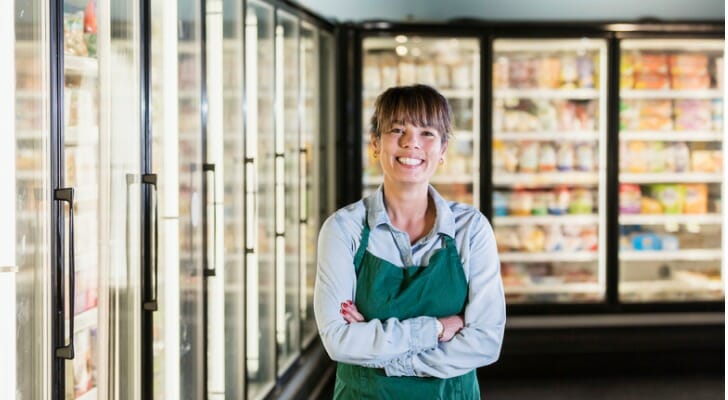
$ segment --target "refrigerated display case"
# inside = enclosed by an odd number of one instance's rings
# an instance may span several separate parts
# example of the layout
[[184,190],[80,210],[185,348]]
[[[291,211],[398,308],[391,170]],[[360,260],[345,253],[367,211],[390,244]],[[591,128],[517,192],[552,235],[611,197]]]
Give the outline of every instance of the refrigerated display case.
[[722,235],[725,227],[722,209],[725,173],[723,169],[724,143],[723,104],[724,40],[702,38],[624,38],[619,43],[619,299],[625,303],[712,301],[722,301],[724,297],[724,252]]
[[419,83],[430,85],[441,92],[448,100],[452,108],[452,136],[449,141],[447,156],[443,165],[439,166],[431,181],[434,187],[446,198],[480,206],[480,99],[481,95],[480,78],[480,41],[473,37],[428,37],[404,32],[396,34],[367,37],[362,40],[362,124],[363,196],[372,193],[383,181],[382,171],[370,148],[370,126],[369,122],[377,96],[389,87]]
[[[718,311],[724,298],[725,224],[721,207],[725,189],[723,122],[724,31],[718,23],[513,23],[463,19],[444,24],[379,21],[345,24],[340,35],[344,67],[340,74],[345,97],[339,112],[350,117],[341,123],[338,207],[344,206],[371,192],[381,182],[373,179],[378,173],[368,154],[368,121],[375,96],[390,84],[437,81],[437,69],[431,74],[426,61],[440,62],[449,58],[417,48],[421,58],[412,55],[414,33],[433,42],[437,38],[470,37],[478,51],[482,71],[476,79],[474,119],[484,122],[474,127],[479,150],[472,164],[478,175],[471,178],[478,189],[476,204],[489,219],[496,233],[503,280],[512,324],[524,327],[542,324],[552,327],[583,323],[642,323],[653,317],[666,325],[691,320],[701,327],[723,321]],[[362,165],[361,171],[350,171],[350,165]],[[575,312],[590,314],[590,318],[572,316]]]
[[607,93],[606,88],[607,40],[598,38],[523,39],[497,38],[493,40],[492,147],[492,222],[497,240],[506,297],[509,304],[520,303],[604,302],[606,291],[606,248],[605,244],[606,192],[606,121]]

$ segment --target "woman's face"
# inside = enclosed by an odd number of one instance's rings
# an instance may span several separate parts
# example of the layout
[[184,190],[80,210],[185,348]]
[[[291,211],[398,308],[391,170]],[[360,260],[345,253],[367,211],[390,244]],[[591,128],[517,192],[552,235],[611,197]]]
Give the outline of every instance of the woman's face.
[[431,127],[421,127],[406,123],[395,122],[389,128],[384,130],[379,139],[372,135],[372,142],[374,150],[378,157],[384,174],[385,181],[401,184],[427,184],[434,173],[447,148],[447,143],[443,144],[442,133]]

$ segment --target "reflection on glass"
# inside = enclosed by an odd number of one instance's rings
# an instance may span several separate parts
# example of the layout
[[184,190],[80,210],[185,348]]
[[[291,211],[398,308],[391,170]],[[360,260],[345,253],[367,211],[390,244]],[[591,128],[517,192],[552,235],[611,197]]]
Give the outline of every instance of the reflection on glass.
[[[107,164],[102,166],[100,156],[104,145],[108,144],[109,136],[102,137],[100,129],[99,63],[97,41],[98,34],[95,17],[86,21],[86,14],[93,15],[93,6],[86,12],[86,4],[64,1],[64,95],[63,114],[65,163],[64,170],[65,181],[60,186],[74,188],[75,249],[75,308],[65,315],[75,318],[74,342],[75,358],[66,362],[65,398],[73,399],[94,391],[98,397],[98,387],[103,379],[102,390],[108,389],[108,367],[99,365],[100,333],[108,337],[109,332],[106,326],[99,326],[99,308],[103,309],[104,317],[109,318],[108,295],[99,284],[104,279],[98,276],[101,270],[107,271],[108,263],[99,245],[108,240],[109,215],[104,212],[110,199],[99,191],[103,172],[108,172]],[[87,36],[84,32],[87,26],[91,32]]]
[[185,4],[184,15],[178,15],[178,83],[179,87],[178,100],[178,126],[179,132],[178,143],[179,233],[179,257],[180,357],[178,365],[180,373],[180,396],[184,399],[199,399],[204,397],[202,380],[205,357],[203,353],[202,298],[203,277],[202,272],[202,222],[203,202],[201,188],[202,171],[201,90],[201,60],[202,54],[200,5],[198,0]]
[[496,39],[494,43],[493,70],[493,199],[493,222],[501,260],[501,268],[507,301],[514,303],[596,302],[605,300],[606,284],[605,259],[606,111],[606,41],[599,39]]
[[246,53],[245,78],[247,105],[245,138],[246,158],[246,227],[246,265],[247,315],[246,322],[248,394],[248,398],[258,398],[266,393],[275,381],[275,315],[274,304],[275,282],[275,241],[276,233],[275,208],[275,179],[274,82],[274,49],[273,12],[271,6],[250,0],[246,14],[245,49]]
[[299,243],[300,255],[300,285],[299,302],[304,346],[316,336],[316,326],[312,307],[313,303],[313,290],[316,268],[316,247],[319,224],[319,194],[320,190],[319,179],[320,164],[322,155],[319,151],[319,142],[322,134],[319,124],[320,91],[319,74],[319,40],[318,31],[310,24],[302,22],[301,29],[300,51],[301,85],[301,99],[303,111],[301,115],[301,169],[300,173],[301,199],[299,203],[299,209],[301,224]]
[[451,103],[453,114],[453,138],[450,142],[444,165],[440,166],[430,182],[446,198],[479,206],[479,175],[480,92],[480,52],[478,39],[468,38],[428,38],[400,35],[399,42],[393,37],[370,37],[363,40],[364,55],[363,60],[362,127],[364,171],[363,180],[364,195],[368,195],[382,183],[382,173],[378,163],[370,151],[369,119],[372,115],[374,102],[380,93],[393,86],[420,83],[432,86],[440,91]]
[[15,336],[15,348],[11,343],[8,356],[0,368],[5,378],[0,381],[12,383],[6,389],[20,398],[45,399],[50,397],[50,379],[38,379],[50,376],[50,333],[44,330],[50,317],[49,297],[50,293],[50,212],[49,196],[51,192],[49,179],[50,141],[49,111],[48,48],[49,44],[43,32],[47,23],[47,8],[41,6],[42,2],[35,0],[17,0],[9,3],[2,23],[15,25],[15,46],[2,49],[11,53],[10,68],[0,67],[0,81],[11,82],[14,74],[15,86],[3,84],[0,95],[3,103],[11,106],[2,108],[2,119],[8,122],[5,134],[0,135],[1,183],[8,193],[0,203],[0,220],[5,221],[2,248],[0,252],[0,283],[3,288],[3,302],[8,308],[2,307],[3,323],[6,315],[14,327],[7,334]]
[[[210,80],[217,79],[220,85],[216,95],[221,106],[222,159],[214,162],[221,167],[217,178],[224,186],[222,195],[223,209],[218,214],[219,233],[217,241],[225,249],[217,268],[223,268],[224,278],[224,289],[219,292],[224,294],[224,317],[216,321],[215,329],[224,333],[224,375],[225,398],[236,399],[244,398],[245,360],[244,346],[245,280],[244,268],[245,254],[244,240],[245,226],[244,148],[243,89],[243,28],[241,2],[233,0],[225,0],[222,4],[222,12],[226,19],[221,31],[216,31],[222,41],[220,62],[213,62],[214,59],[208,58],[208,76]],[[213,90],[209,85],[208,96],[212,102]],[[208,125],[208,135],[213,134],[213,126]],[[212,31],[208,22],[208,43]],[[212,115],[214,103],[210,103],[210,112]],[[224,320],[224,329],[220,324],[220,320]],[[217,78],[213,78],[212,74],[218,74]]]
[[724,173],[722,164],[724,140],[723,100],[724,41],[720,39],[633,39],[620,42],[620,113],[619,218],[620,300],[627,302],[699,301],[724,300],[724,272],[722,268],[722,206]]
[[[178,61],[180,50],[177,28],[177,2],[154,0],[151,4],[151,61],[152,171],[158,175],[159,233],[158,264],[158,310],[153,313],[153,398],[181,398],[180,393],[181,326],[180,309],[180,241],[179,156],[178,149],[180,120],[179,115],[179,94]],[[189,217],[183,223],[189,224]],[[189,197],[184,201],[189,205]]]
[[300,221],[299,210],[301,199],[299,181],[300,162],[299,125],[299,34],[298,19],[279,10],[277,17],[278,25],[276,29],[276,98],[278,105],[276,109],[276,132],[277,182],[281,184],[282,196],[277,196],[278,207],[276,219],[282,222],[282,235],[277,238],[276,246],[282,250],[276,260],[278,281],[276,287],[277,303],[276,318],[277,316],[276,331],[279,352],[278,367],[281,374],[300,352],[299,275],[299,229]]

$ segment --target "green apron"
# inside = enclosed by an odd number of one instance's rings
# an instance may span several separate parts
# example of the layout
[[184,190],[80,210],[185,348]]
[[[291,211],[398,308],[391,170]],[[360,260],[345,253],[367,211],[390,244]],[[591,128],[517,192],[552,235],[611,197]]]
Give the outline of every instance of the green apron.
[[[377,257],[366,251],[370,230],[365,222],[361,243],[354,260],[357,282],[355,305],[366,320],[396,318],[400,320],[422,316],[444,317],[462,313],[466,304],[468,287],[462,265],[453,239],[443,234],[444,246],[433,254],[427,267],[413,266],[402,268]],[[481,399],[475,369],[461,376],[447,379],[414,377],[387,377],[383,369],[369,368],[339,362],[337,369],[334,396],[336,400],[385,399],[414,399],[421,400],[444,399]]]

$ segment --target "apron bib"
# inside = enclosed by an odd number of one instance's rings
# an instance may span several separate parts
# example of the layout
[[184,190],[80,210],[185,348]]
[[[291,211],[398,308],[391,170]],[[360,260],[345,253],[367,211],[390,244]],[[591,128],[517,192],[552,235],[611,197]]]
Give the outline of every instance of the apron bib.
[[[366,320],[396,318],[400,320],[421,316],[444,317],[462,313],[467,299],[467,282],[453,238],[444,235],[444,246],[433,254],[427,267],[413,266],[401,268],[373,255],[366,250],[370,231],[365,222],[360,246],[355,257],[354,264],[357,276],[357,285],[355,305]],[[480,399],[479,388],[475,369],[461,376],[447,379],[412,377],[387,377],[383,369],[370,368],[338,362],[334,395],[335,400],[384,399],[413,399],[420,400],[443,399],[471,400]]]

